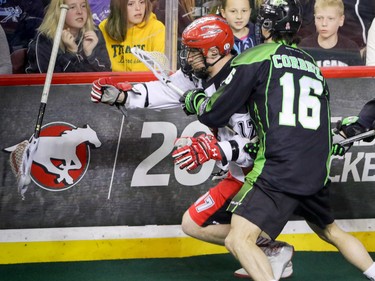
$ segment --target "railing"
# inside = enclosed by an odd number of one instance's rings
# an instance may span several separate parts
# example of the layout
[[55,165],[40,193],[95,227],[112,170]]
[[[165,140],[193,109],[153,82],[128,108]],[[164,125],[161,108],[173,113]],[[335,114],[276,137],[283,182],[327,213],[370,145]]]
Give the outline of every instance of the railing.
[[[155,76],[150,72],[87,72],[83,73],[54,73],[52,80],[52,84],[87,84],[101,77],[110,76],[119,81],[140,82],[156,80]],[[329,67],[321,68],[323,75],[327,78],[356,78],[375,77],[375,66],[350,66],[346,67]],[[44,84],[45,74],[13,74],[9,75],[0,75],[0,86],[39,85]]]

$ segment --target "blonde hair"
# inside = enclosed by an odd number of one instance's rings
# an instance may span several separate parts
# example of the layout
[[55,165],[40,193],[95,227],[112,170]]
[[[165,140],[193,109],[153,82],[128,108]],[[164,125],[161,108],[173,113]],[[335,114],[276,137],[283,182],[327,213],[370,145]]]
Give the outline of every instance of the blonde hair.
[[314,12],[316,12],[316,10],[320,8],[321,9],[328,7],[336,7],[338,11],[340,16],[344,15],[344,4],[342,0],[316,0],[314,7]]
[[[53,40],[56,34],[57,27],[61,11],[60,5],[65,4],[63,0],[51,0],[47,8],[45,15],[41,24],[37,30],[44,35]],[[84,26],[81,31],[81,35],[82,34],[87,31],[90,31],[95,29],[94,23],[91,10],[88,1],[89,0],[85,0],[86,5],[87,9],[87,20]]]
[[[105,25],[105,30],[110,37],[115,41],[122,42],[126,40],[126,36],[128,27],[127,8],[129,0],[111,0],[110,5],[110,13],[108,17],[107,21]],[[150,0],[146,0],[146,5],[144,18],[142,22],[147,22],[152,12],[152,4]]]

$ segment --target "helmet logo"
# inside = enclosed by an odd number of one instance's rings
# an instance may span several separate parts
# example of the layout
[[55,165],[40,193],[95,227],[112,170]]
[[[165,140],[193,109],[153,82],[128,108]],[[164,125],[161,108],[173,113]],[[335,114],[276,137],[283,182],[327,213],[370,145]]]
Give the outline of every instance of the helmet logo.
[[221,30],[219,29],[212,29],[212,26],[204,26],[203,28],[202,26],[202,31],[204,31],[205,32],[203,36],[203,38],[205,38],[216,37],[217,35],[217,34],[221,33]]
[[287,1],[281,0],[271,0],[270,3],[270,5],[279,6],[284,5],[288,5]]
[[291,23],[287,22],[285,28],[285,30],[290,30],[291,28],[290,29],[290,24]]
[[231,47],[230,43],[226,43],[224,46],[224,50],[226,51],[230,49]]

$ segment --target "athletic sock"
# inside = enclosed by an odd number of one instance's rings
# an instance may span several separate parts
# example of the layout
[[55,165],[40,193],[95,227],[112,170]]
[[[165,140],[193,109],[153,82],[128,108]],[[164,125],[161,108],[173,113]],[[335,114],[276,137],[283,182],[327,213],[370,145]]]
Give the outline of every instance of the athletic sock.
[[375,262],[364,272],[362,273],[369,279],[375,281]]

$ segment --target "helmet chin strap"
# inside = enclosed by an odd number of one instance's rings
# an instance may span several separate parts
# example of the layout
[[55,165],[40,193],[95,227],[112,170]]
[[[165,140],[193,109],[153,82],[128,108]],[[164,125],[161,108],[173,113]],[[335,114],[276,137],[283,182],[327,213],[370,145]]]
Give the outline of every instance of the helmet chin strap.
[[212,67],[213,66],[223,58],[226,56],[224,55],[220,55],[220,57],[213,63],[207,63],[206,59],[207,58],[203,56],[203,57],[205,68],[203,68],[198,71],[194,71],[194,75],[198,78],[203,79],[207,79],[209,76],[208,70],[207,72],[208,67]]
[[206,67],[206,68],[214,66],[215,64],[225,57],[225,55],[220,55],[219,59],[218,59],[213,63],[209,64],[208,62],[207,64],[206,57],[204,57],[204,63]]

